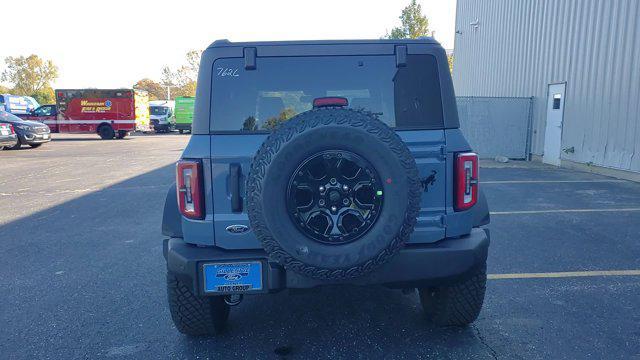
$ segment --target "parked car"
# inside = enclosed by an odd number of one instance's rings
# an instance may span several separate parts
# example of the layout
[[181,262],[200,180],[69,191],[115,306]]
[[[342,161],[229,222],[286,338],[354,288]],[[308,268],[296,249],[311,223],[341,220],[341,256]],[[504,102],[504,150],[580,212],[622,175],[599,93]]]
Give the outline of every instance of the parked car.
[[0,122],[0,150],[3,150],[5,148],[12,148],[17,144],[18,140],[17,135],[11,123]]
[[157,101],[150,101],[149,104],[150,124],[156,133],[167,132],[171,132],[175,127],[176,123],[174,113],[174,101],[155,100]]
[[177,329],[188,335],[211,335],[223,328],[228,319],[230,306],[239,304],[244,294],[265,294],[288,289],[305,289],[333,284],[380,285],[418,292],[426,315],[437,325],[462,327],[474,321],[480,313],[485,293],[489,230],[483,227],[489,223],[488,206],[479,188],[478,159],[460,130],[452,81],[444,49],[433,38],[414,40],[317,41],[250,43],[215,42],[202,53],[191,138],[176,166],[176,182],[167,195],[163,215],[164,253],[167,264],[167,288],[170,313]]
[[51,141],[50,130],[47,125],[39,122],[22,119],[14,115],[4,111],[0,111],[0,122],[8,123],[12,125],[17,135],[17,143],[10,149],[18,149],[23,145],[28,145],[33,148],[39,147],[44,143]]

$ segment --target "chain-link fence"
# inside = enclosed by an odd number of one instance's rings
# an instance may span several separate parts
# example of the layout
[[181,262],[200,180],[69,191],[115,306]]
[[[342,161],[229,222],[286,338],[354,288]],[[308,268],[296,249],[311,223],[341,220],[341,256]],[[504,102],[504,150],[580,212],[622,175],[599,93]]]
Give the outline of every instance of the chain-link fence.
[[503,97],[457,97],[457,103],[461,129],[466,138],[474,150],[482,158],[493,158],[497,156],[503,156],[513,159],[527,159],[530,150],[531,128],[531,120],[533,105],[533,98]]

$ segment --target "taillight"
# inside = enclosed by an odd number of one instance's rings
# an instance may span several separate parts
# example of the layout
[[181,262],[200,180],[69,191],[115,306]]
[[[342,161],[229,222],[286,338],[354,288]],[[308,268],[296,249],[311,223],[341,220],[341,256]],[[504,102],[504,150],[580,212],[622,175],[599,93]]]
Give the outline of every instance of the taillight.
[[180,212],[186,217],[192,219],[204,219],[204,208],[203,187],[201,163],[195,160],[178,160],[176,168],[176,177],[178,204]]
[[15,134],[15,130],[12,124],[7,124],[9,128],[10,134],[13,134],[11,135]]
[[458,211],[466,210],[476,204],[478,197],[478,156],[474,153],[461,153],[456,156],[455,177],[455,209]]
[[344,107],[348,106],[348,99],[343,97],[321,97],[319,98],[315,98],[313,101],[313,108],[330,107]]

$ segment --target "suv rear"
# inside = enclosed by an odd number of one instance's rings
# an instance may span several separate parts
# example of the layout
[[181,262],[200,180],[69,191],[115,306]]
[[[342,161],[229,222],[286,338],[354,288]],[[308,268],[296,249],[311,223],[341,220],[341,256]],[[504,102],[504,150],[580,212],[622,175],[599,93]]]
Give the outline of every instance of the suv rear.
[[478,159],[460,132],[453,88],[445,52],[437,42],[429,38],[417,40],[382,40],[233,43],[223,40],[214,42],[201,57],[192,136],[177,166],[177,179],[167,196],[163,217],[164,253],[167,263],[167,288],[171,315],[179,331],[192,335],[211,335],[222,329],[229,317],[229,306],[239,304],[243,295],[268,293],[289,289],[306,289],[330,284],[381,285],[403,289],[418,289],[427,317],[441,325],[465,325],[477,319],[484,298],[489,231],[480,227],[489,223],[489,211],[478,185]]

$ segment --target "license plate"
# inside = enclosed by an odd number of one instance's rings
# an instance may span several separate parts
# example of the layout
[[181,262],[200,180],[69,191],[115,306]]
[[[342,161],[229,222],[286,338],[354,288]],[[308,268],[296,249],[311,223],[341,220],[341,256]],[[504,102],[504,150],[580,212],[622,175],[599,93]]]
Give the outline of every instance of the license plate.
[[229,293],[259,291],[263,288],[262,279],[262,263],[258,261],[253,262],[222,263],[208,264],[204,264],[203,269],[205,292],[212,292]]
[[44,139],[48,139],[49,135],[50,134],[46,134],[46,133],[42,135],[43,140]]

